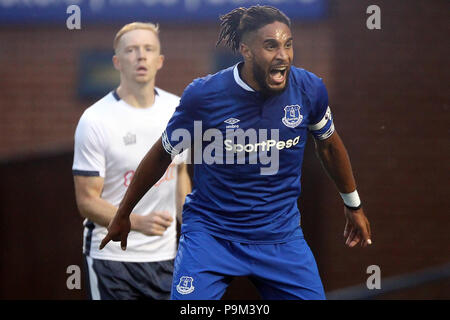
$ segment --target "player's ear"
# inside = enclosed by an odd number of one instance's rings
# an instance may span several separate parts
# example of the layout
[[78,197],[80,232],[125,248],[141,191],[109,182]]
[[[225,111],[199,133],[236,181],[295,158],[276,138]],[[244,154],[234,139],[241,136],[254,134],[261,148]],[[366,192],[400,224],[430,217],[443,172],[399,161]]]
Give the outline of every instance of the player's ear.
[[253,56],[252,52],[251,51],[249,46],[244,43],[240,43],[239,50],[244,59],[244,60],[248,61],[252,60]]
[[117,56],[118,55],[115,55],[112,57],[112,61],[115,69],[119,71],[120,71],[120,62]]
[[165,56],[161,54],[158,59],[157,70],[160,70],[163,66],[165,57],[163,57]]

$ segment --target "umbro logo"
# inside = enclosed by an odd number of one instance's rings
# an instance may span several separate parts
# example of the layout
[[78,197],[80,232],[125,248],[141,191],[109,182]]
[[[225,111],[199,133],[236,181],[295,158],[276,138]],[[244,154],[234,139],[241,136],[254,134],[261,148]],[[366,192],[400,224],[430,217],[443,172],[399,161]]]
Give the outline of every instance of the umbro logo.
[[239,128],[239,125],[235,125],[241,120],[234,118],[230,118],[224,121],[224,122],[228,124],[226,127],[227,129],[231,128],[232,129]]
[[224,121],[224,122],[228,124],[233,125],[240,121],[239,119],[234,118],[230,118]]

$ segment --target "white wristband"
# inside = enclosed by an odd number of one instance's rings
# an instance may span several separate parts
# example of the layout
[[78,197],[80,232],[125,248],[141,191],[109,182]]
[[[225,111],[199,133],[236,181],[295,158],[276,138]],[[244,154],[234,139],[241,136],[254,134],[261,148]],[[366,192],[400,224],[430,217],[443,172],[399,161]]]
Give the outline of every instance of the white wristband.
[[345,205],[349,207],[358,207],[361,205],[361,201],[358,194],[357,190],[354,191],[350,193],[340,193]]

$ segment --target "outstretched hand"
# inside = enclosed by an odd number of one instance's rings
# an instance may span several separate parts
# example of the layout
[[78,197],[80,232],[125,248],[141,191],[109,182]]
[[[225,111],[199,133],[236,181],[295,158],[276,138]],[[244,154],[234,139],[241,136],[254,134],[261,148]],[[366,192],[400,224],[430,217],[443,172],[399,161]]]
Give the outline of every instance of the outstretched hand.
[[366,217],[362,208],[355,210],[348,209],[347,207],[344,207],[344,212],[346,219],[346,223],[344,231],[344,238],[346,238],[345,244],[350,247],[353,247],[360,243],[362,247],[365,247],[372,244],[371,238],[371,234],[370,225]]
[[128,233],[130,232],[131,226],[129,216],[120,216],[116,213],[113,219],[110,223],[107,229],[108,233],[104,238],[101,243],[99,249],[103,249],[108,242],[112,240],[113,241],[120,241],[122,250],[126,250]]

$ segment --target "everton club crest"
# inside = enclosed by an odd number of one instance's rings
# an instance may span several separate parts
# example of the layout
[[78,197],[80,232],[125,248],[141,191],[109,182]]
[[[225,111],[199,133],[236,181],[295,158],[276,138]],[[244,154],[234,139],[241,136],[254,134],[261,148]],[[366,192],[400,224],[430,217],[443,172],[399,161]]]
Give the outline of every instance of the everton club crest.
[[303,118],[303,117],[300,113],[300,106],[298,105],[289,105],[284,108],[285,114],[283,118],[282,117],[282,122],[288,127],[293,128],[297,127],[301,122]]
[[186,276],[182,276],[179,283],[176,287],[177,291],[181,294],[188,294],[194,291],[193,280],[193,278],[191,277]]

